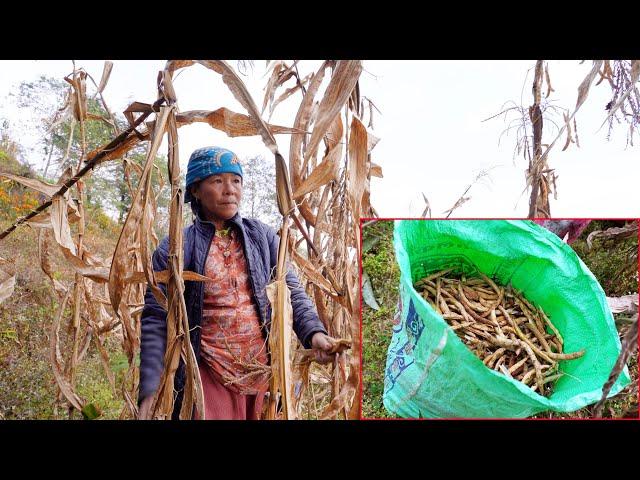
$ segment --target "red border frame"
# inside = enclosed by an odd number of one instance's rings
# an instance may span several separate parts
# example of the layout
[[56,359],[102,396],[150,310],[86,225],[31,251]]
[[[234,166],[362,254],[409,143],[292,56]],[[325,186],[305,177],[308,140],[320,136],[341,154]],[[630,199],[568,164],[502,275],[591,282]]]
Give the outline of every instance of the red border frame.
[[[363,398],[364,394],[363,371],[363,321],[362,274],[362,255],[358,258],[359,265],[360,329],[360,379],[359,420],[364,421],[448,421],[452,420],[475,421],[540,421],[554,422],[563,421],[602,421],[606,422],[613,421],[628,421],[635,422],[640,421],[640,403],[639,401],[638,418],[568,418],[564,419],[544,418],[527,418],[523,419],[505,418],[409,418],[395,418],[363,417]],[[363,244],[363,224],[370,221],[418,220],[428,221],[435,220],[532,220],[619,220],[640,222],[640,218],[616,217],[605,217],[587,218],[583,217],[569,218],[564,217],[544,218],[518,218],[514,217],[502,218],[445,218],[437,217],[433,218],[415,217],[380,218],[370,217],[360,218],[360,252],[362,252]],[[638,292],[640,295],[640,227],[638,233]],[[640,337],[639,335],[636,356],[640,351]],[[637,380],[640,392],[640,375]]]

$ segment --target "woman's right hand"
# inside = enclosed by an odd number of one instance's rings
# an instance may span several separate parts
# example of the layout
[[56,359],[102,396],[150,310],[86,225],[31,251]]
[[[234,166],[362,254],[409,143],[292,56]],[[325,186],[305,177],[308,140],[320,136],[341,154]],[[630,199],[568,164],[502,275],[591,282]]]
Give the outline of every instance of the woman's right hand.
[[138,420],[147,420],[151,418],[149,418],[151,405],[153,401],[153,395],[150,395],[143,400],[140,405],[138,415]]

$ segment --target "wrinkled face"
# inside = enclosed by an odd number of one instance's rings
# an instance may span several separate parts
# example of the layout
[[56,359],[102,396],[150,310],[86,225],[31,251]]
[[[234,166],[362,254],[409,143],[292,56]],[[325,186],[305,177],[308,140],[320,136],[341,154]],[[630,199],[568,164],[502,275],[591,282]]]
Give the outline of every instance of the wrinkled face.
[[236,174],[230,173],[223,173],[210,176],[200,182],[196,185],[192,187],[192,193],[194,197],[198,199],[202,207],[204,217],[210,221],[223,220],[227,220],[231,218],[237,213],[242,197],[242,178]]

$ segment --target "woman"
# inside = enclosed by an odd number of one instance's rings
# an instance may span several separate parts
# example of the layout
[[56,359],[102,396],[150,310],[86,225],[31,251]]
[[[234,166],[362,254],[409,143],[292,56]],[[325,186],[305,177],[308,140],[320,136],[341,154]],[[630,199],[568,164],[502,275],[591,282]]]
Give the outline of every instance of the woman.
[[[257,220],[239,217],[238,210],[242,197],[243,171],[234,152],[218,147],[206,147],[196,150],[190,157],[187,170],[185,202],[190,202],[196,219],[192,225],[184,229],[184,268],[209,277],[211,282],[185,282],[185,296],[191,340],[198,362],[205,399],[204,419],[259,419],[265,394],[268,389],[270,371],[266,338],[270,322],[270,308],[265,289],[275,271],[279,239],[272,228]],[[162,373],[166,342],[166,314],[148,288],[141,320],[140,384],[139,392],[140,418],[146,419]],[[293,313],[293,328],[304,347],[313,349],[317,361],[324,363],[331,361],[332,338],[328,337],[311,301],[292,272],[288,272],[286,279],[290,290]],[[176,419],[181,405],[185,380],[185,366],[181,360],[175,379],[176,400],[172,417]],[[164,238],[153,256],[153,268],[157,271],[166,269],[169,238]],[[199,419],[202,413],[194,412]]]

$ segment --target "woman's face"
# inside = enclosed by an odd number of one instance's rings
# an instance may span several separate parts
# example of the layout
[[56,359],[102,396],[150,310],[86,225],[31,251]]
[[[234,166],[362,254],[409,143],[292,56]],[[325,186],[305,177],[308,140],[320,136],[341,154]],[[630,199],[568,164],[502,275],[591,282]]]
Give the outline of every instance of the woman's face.
[[242,178],[236,174],[230,173],[223,173],[210,176],[200,182],[193,188],[192,193],[200,202],[205,218],[210,221],[231,219],[237,212],[242,198]]

